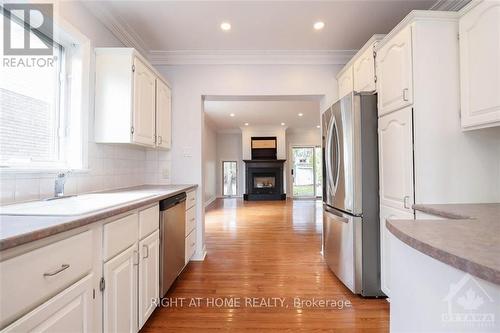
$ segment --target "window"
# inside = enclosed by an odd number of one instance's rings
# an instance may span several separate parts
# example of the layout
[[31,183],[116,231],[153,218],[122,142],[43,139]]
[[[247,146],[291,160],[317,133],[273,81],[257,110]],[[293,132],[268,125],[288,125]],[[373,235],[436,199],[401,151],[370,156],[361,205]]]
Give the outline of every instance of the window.
[[[84,109],[82,89],[84,87],[82,59],[84,50],[81,44],[61,29],[54,28],[54,37],[57,41],[52,40],[53,56],[5,56],[1,70],[0,91],[0,164],[1,168],[46,170],[58,169],[83,168],[83,134],[82,127],[85,125],[81,114]],[[11,45],[22,44],[25,32],[24,22],[12,12],[11,17]],[[42,45],[42,39],[48,40],[47,36],[30,32],[29,37],[32,45]],[[3,11],[2,19],[7,21],[7,17]],[[10,59],[6,66],[6,57]]]

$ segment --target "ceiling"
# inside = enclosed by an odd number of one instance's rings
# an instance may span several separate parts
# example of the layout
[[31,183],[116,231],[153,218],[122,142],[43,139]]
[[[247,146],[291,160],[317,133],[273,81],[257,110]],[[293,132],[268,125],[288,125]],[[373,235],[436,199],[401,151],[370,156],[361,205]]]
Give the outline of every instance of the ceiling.
[[[224,100],[220,101],[212,100],[207,100],[203,103],[206,116],[219,132],[230,131],[245,127],[245,122],[251,127],[281,126],[282,121],[288,130],[295,130],[315,128],[320,122],[320,117],[319,102],[314,100],[247,100],[243,101],[233,100]],[[297,116],[300,112],[304,116]],[[229,116],[233,113],[234,117]]]
[[[108,14],[123,23],[132,37],[139,40],[146,51],[162,51],[253,50],[358,50],[374,33],[387,33],[407,14],[414,9],[429,9],[435,0],[389,0],[383,1],[371,0],[331,1],[206,1],[123,1],[112,1],[85,2],[90,8],[106,10]],[[222,21],[231,22],[232,28],[229,32],[224,32],[218,27]],[[325,22],[325,29],[316,32],[311,26],[318,20]]]

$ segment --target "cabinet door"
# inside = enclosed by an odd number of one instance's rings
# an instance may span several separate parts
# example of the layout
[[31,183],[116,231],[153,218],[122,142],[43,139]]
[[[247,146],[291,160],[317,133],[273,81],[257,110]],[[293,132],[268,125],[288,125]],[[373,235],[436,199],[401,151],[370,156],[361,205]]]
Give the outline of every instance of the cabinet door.
[[353,91],[353,71],[352,67],[348,67],[342,74],[338,79],[339,98],[341,98],[345,96]]
[[414,199],[413,166],[412,109],[411,106],[379,118],[379,151],[380,203],[382,205],[408,211],[412,213],[413,211],[412,207]]
[[92,297],[93,293],[92,282],[93,275],[89,274],[84,278],[58,294],[37,308],[13,323],[1,332],[89,332],[94,330],[93,315],[93,301]]
[[379,49],[377,53],[377,82],[378,100],[379,104],[378,108],[379,116],[412,104],[413,102],[412,65],[411,27],[406,27]]
[[133,141],[136,143],[149,146],[154,146],[155,124],[155,83],[156,79],[154,74],[142,61],[137,58],[134,58],[134,79],[133,96],[134,100],[133,119]]
[[157,146],[161,148],[165,148],[167,149],[171,147],[171,91],[169,87],[161,80],[157,79],[156,90],[156,124]]
[[373,47],[369,47],[354,63],[353,68],[353,72],[354,90],[358,92],[369,91],[376,91],[375,78],[375,65],[374,52]]
[[391,274],[390,255],[391,251],[390,242],[390,232],[386,226],[386,219],[414,219],[414,215],[410,213],[389,207],[382,205],[380,207],[380,243],[381,265],[381,288],[384,293],[389,297],[391,292]]
[[138,259],[137,243],[136,243],[104,264],[104,276],[105,280],[104,301],[104,332],[118,332],[122,333],[131,332],[135,333],[138,329],[137,321],[138,317],[137,306],[138,301],[137,297],[138,269]]
[[463,128],[474,127],[500,126],[500,1],[483,1],[460,18],[459,24],[460,36],[461,103],[461,120]]
[[159,230],[139,242],[140,255],[141,255],[139,266],[139,329],[143,326],[156,307],[152,300],[159,298]]

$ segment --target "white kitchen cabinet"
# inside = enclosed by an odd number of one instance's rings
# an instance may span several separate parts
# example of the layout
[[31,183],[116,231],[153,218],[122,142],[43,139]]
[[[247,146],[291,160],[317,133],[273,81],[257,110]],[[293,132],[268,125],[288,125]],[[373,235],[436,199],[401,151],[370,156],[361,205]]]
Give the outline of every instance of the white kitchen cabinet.
[[390,232],[386,226],[386,219],[405,219],[414,220],[414,214],[409,212],[382,205],[380,207],[380,242],[381,270],[381,288],[384,293],[389,297],[391,296],[391,279],[390,281],[391,273],[391,260],[390,262],[391,254]]
[[132,138],[133,142],[136,143],[148,146],[154,146],[155,142],[155,115],[156,79],[154,74],[143,61],[136,57],[134,57],[133,74],[133,98],[134,102],[133,113]]
[[138,331],[138,270],[139,258],[137,248],[137,243],[133,245],[121,253],[104,264],[103,268],[105,284],[104,295],[104,332],[118,332],[123,333],[130,332],[134,333]]
[[412,57],[412,27],[408,25],[387,41],[378,49],[376,58],[377,72],[378,108],[379,116],[400,109],[413,103],[413,80]]
[[159,292],[159,232],[157,229],[155,232],[139,242],[139,249],[140,253],[139,268],[139,329],[142,327],[155,309],[155,304],[153,300],[158,298]]
[[[111,143],[134,144],[149,147],[170,148],[170,140],[171,122],[170,89],[162,77],[145,58],[132,48],[95,48],[96,59],[95,88],[95,142],[100,143]],[[158,134],[165,143],[158,143]]]
[[90,274],[72,285],[13,323],[1,331],[4,332],[30,332],[34,331],[39,332],[89,332],[94,329],[92,305],[93,299],[92,274]]
[[475,1],[471,3],[472,8],[465,11],[459,20],[460,46],[460,71],[461,93],[461,124],[464,129],[471,129],[495,126],[500,126],[500,1]]
[[353,79],[354,91],[359,92],[368,92],[376,90],[375,73],[375,60],[374,49],[373,44],[370,44],[362,54],[354,61],[353,68]]
[[157,135],[156,141],[157,147],[167,149],[171,148],[171,91],[169,87],[161,80],[157,80],[156,83],[156,137]]
[[413,157],[412,108],[408,107],[403,109],[379,118],[378,126],[379,146],[379,178],[380,204],[409,212],[413,212],[412,207],[414,198]]
[[342,70],[337,77],[338,82],[339,98],[341,98],[352,92],[354,88],[353,83],[353,70],[352,66],[348,66]]

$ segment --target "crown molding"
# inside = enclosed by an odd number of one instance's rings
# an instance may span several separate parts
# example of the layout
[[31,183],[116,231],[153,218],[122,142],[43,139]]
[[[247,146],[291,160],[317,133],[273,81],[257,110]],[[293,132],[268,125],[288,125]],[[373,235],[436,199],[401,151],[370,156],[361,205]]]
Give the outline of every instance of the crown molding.
[[150,60],[153,65],[235,65],[247,64],[266,65],[273,65],[277,64],[282,65],[343,65],[348,62],[358,50],[340,50],[338,51],[330,50],[231,50],[195,51],[168,51],[154,50],[150,52]]
[[144,57],[149,58],[149,53],[146,44],[138,34],[127,24],[125,20],[112,11],[109,3],[103,1],[99,2],[91,2],[83,1],[82,3],[115,37],[127,47],[132,47],[141,53]]

